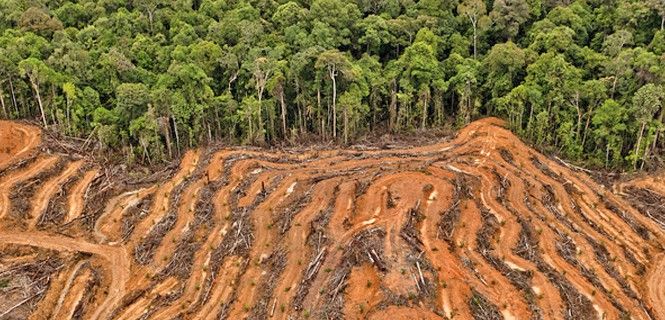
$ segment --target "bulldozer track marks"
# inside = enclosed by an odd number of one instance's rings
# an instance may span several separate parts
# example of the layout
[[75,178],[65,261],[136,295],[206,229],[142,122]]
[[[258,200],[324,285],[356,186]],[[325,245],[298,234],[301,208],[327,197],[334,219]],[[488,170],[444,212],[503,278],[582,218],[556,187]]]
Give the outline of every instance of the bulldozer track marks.
[[624,181],[607,190],[581,171],[533,151],[510,132],[499,119],[489,118],[471,123],[451,139],[434,144],[403,149],[268,151],[260,149],[202,149],[187,151],[178,166],[147,183],[122,188],[111,184],[108,170],[88,161],[38,152],[41,131],[24,123],[0,122],[0,135],[13,135],[12,142],[0,152],[0,317],[40,319],[310,319],[665,319],[665,180],[655,176]]

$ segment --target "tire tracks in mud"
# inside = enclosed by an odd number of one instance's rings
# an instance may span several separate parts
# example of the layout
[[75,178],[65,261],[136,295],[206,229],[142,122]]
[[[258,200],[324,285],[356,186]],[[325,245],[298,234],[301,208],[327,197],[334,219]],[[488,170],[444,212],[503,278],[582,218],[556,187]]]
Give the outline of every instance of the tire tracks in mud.
[[3,149],[0,153],[0,172],[4,170],[10,165],[23,159],[41,143],[41,132],[37,127],[20,123],[0,120],[0,143]]
[[91,319],[106,319],[111,312],[113,307],[119,303],[126,291],[130,277],[130,269],[131,261],[125,249],[121,248],[89,243],[84,241],[63,236],[51,235],[35,232],[24,232],[12,233],[4,231],[0,233],[0,243],[30,246],[59,251],[75,251],[88,253],[98,256],[106,261],[109,270],[112,285],[108,290],[108,294],[104,300],[98,307],[91,317]]
[[[644,179],[615,186],[616,194],[602,188],[585,174],[536,153],[519,140],[496,119],[490,118],[471,123],[449,141],[405,149],[278,151],[270,152],[256,148],[187,151],[176,171],[153,185],[146,184],[107,196],[96,219],[88,229],[76,225],[62,230],[34,230],[34,225],[55,195],[55,191],[79,171],[81,176],[67,188],[64,224],[69,224],[85,214],[89,193],[99,194],[100,168],[65,156],[39,156],[17,167],[39,142],[38,132],[27,132],[20,145],[7,149],[18,157],[11,163],[0,157],[0,166],[9,169],[0,176],[0,223],[13,206],[8,195],[16,184],[38,183],[40,187],[32,199],[32,219],[26,218],[27,231],[19,232],[1,223],[0,243],[15,251],[22,246],[81,253],[51,276],[50,287],[34,311],[33,318],[48,314],[59,319],[77,316],[94,319],[230,319],[381,318],[528,319],[621,318],[648,319],[665,317],[665,292],[663,288],[665,229],[654,218],[653,204],[636,203],[654,196],[645,192],[631,203],[621,196],[647,188],[655,193],[665,190],[665,180]],[[34,179],[61,161],[69,161],[64,170],[39,182]]]

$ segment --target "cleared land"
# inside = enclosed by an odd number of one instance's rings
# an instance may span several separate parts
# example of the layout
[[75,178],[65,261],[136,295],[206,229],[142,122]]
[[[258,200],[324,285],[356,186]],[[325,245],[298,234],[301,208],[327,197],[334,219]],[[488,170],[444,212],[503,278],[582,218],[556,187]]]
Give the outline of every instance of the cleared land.
[[490,118],[471,123],[453,138],[436,144],[402,149],[388,149],[269,152],[258,149],[191,150],[178,165],[134,183],[121,172],[63,154],[39,153],[40,133],[35,127],[0,121],[0,126],[0,173],[0,319],[269,319],[630,319],[665,319],[665,180],[657,176],[626,181],[607,190],[580,170],[539,154],[522,143],[496,119]]

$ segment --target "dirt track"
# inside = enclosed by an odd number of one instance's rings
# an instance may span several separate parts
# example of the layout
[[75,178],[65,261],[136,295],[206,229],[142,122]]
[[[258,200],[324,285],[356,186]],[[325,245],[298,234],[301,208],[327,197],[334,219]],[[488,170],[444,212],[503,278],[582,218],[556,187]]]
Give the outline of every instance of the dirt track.
[[[0,141],[12,141],[0,153],[0,296],[0,318],[65,319],[269,319],[665,319],[665,208],[665,179],[647,177],[624,182],[607,191],[584,173],[529,149],[496,119],[488,118],[470,124],[449,141],[405,149],[340,150],[293,152],[267,152],[247,149],[193,150],[185,155],[179,167],[155,184],[145,184],[112,193],[102,167],[63,155],[36,155],[40,131],[22,124],[0,121]],[[29,262],[45,255],[60,263],[49,270]],[[40,287],[20,295],[16,294],[31,276]],[[14,212],[27,207],[29,213]]]
[[0,120],[0,147],[0,171],[4,170],[7,166],[13,162],[17,162],[30,154],[40,142],[41,132],[28,125],[12,122]]

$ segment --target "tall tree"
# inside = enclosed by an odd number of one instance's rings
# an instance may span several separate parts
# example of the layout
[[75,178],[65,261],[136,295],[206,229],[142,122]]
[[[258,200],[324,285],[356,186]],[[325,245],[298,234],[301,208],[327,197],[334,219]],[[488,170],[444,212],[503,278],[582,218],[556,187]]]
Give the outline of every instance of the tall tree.
[[150,31],[152,32],[154,28],[153,27],[156,12],[158,8],[162,1],[160,0],[133,0],[133,4],[138,7],[143,11],[144,11],[147,16],[149,21]]
[[665,1],[661,0],[647,0],[648,5],[654,10],[656,10],[660,16],[661,20],[660,25],[660,29],[661,31],[665,30]]
[[493,102],[493,100],[502,97],[519,84],[524,77],[526,66],[526,53],[514,43],[510,42],[494,45],[483,59],[481,71],[484,75],[485,82],[484,88],[489,91],[490,97],[490,109]]
[[[622,160],[621,151],[624,144],[623,136],[627,130],[628,109],[610,98],[603,103],[595,113],[592,120],[594,128],[593,134],[596,138],[596,144],[602,148],[604,147],[605,159],[604,164],[606,168],[612,163],[616,165],[620,164]],[[610,161],[610,155],[612,155],[612,161]]]
[[425,28],[420,30],[414,43],[405,50],[399,61],[404,68],[402,79],[406,80],[416,91],[418,96],[418,103],[422,111],[420,116],[421,128],[424,129],[427,124],[429,106],[431,99],[431,89],[434,81],[443,80],[443,74],[436,55],[436,47],[441,40],[428,29]]
[[490,17],[499,33],[510,40],[518,34],[520,27],[529,17],[529,7],[525,0],[494,0],[492,11],[490,13]]
[[473,54],[474,58],[477,58],[477,37],[479,20],[483,19],[487,13],[485,2],[482,0],[464,0],[458,5],[457,9],[458,13],[466,16],[471,24],[473,29]]
[[34,92],[35,97],[38,103],[39,109],[44,127],[48,128],[48,125],[44,109],[44,104],[42,99],[40,86],[45,82],[53,75],[53,71],[43,62],[35,58],[29,58],[19,62],[19,70],[20,74],[28,78]]
[[287,61],[281,60],[276,62],[276,66],[274,74],[270,79],[267,85],[273,96],[279,101],[280,109],[281,126],[282,136],[284,138],[288,137],[287,124],[287,109],[285,93],[285,89],[287,78],[286,74],[287,70]]
[[265,141],[265,136],[262,111],[263,107],[262,101],[264,92],[273,72],[274,64],[271,60],[266,57],[258,57],[253,61],[252,68],[252,72],[254,83],[257,93],[258,115],[257,113],[258,121],[258,137],[260,142]]
[[[641,167],[643,167],[646,161],[646,158],[650,152],[650,148],[649,143],[643,144],[643,139],[645,130],[650,123],[653,123],[653,117],[656,112],[662,108],[663,100],[663,93],[661,88],[653,84],[648,84],[638,89],[633,98],[633,111],[640,127],[634,152],[632,155],[632,160],[634,169],[637,169],[637,163],[641,160]],[[643,153],[640,151],[644,149]]]
[[332,107],[332,126],[333,138],[337,138],[337,84],[338,76],[340,72],[344,75],[348,76],[351,72],[351,63],[346,55],[335,49],[322,52],[318,57],[316,63],[316,69],[326,69],[328,78],[330,79],[332,86],[332,95],[331,99]]

